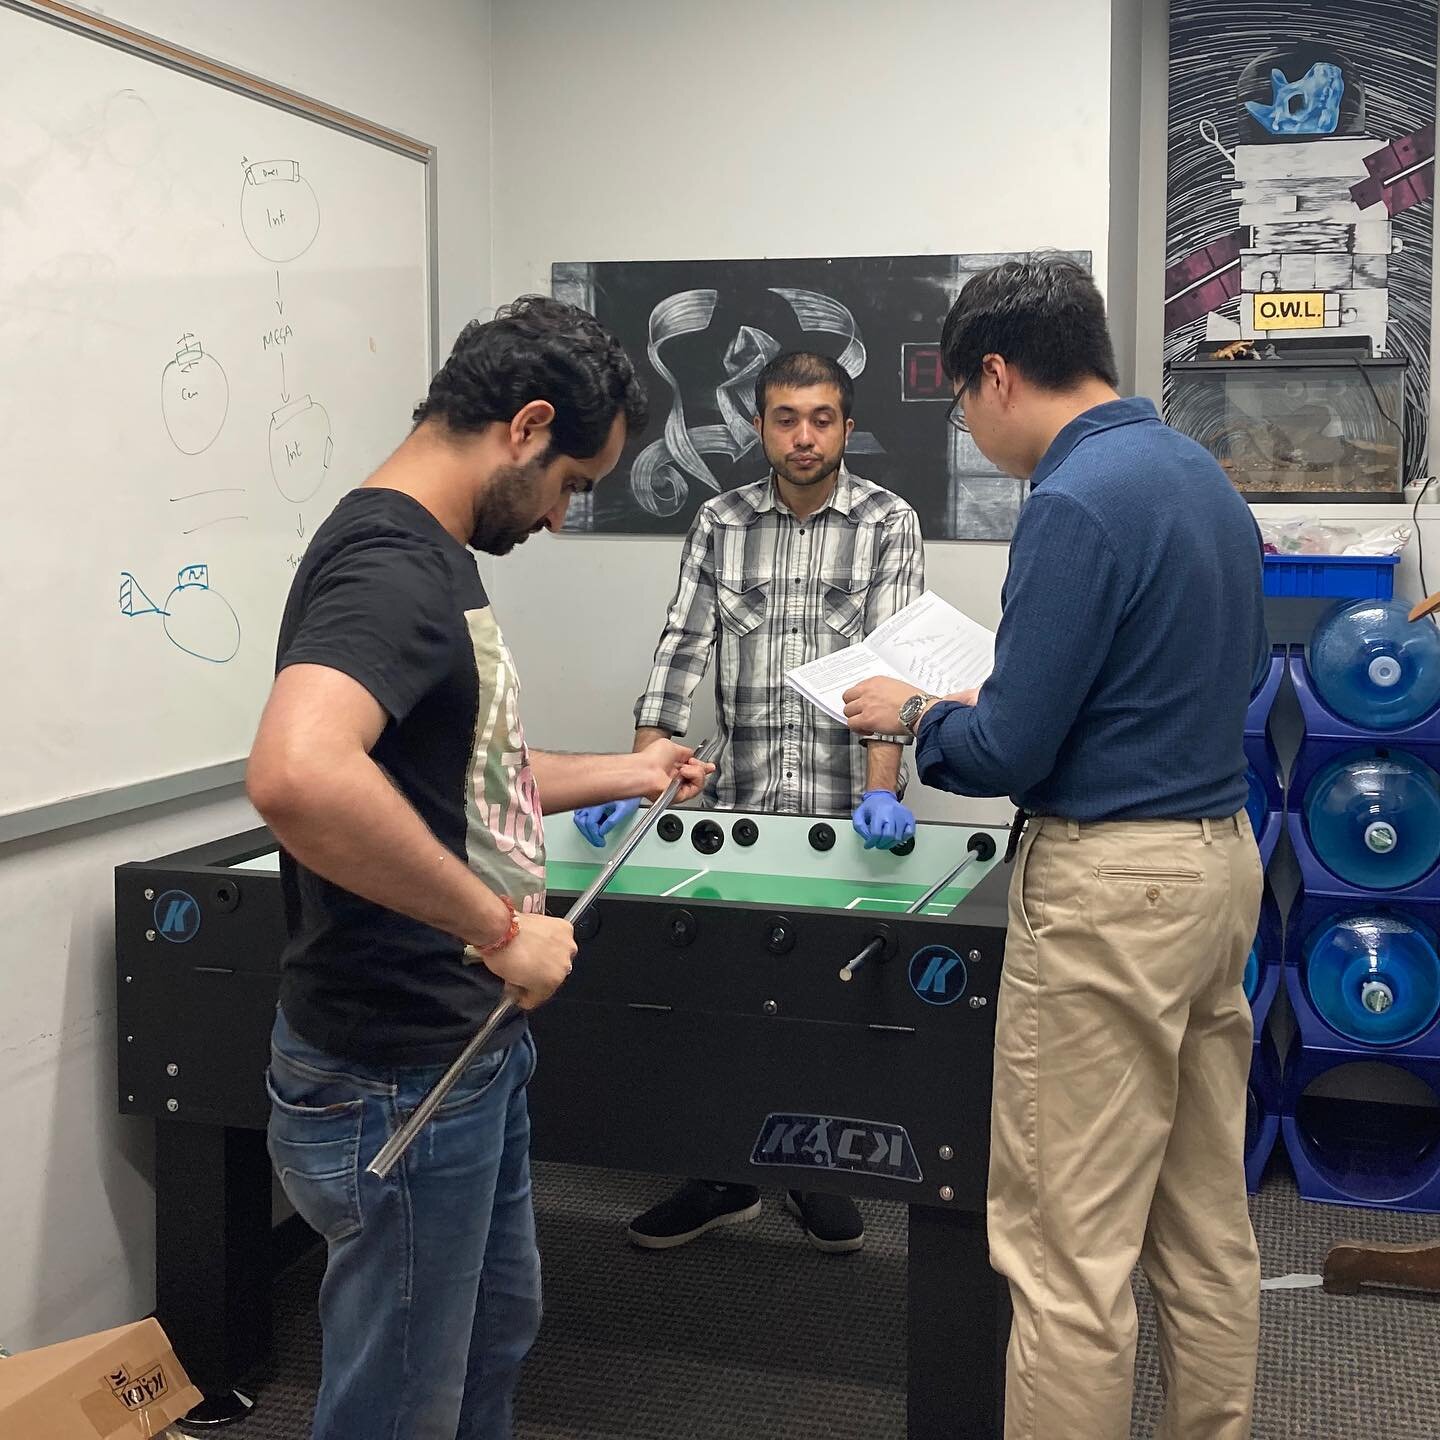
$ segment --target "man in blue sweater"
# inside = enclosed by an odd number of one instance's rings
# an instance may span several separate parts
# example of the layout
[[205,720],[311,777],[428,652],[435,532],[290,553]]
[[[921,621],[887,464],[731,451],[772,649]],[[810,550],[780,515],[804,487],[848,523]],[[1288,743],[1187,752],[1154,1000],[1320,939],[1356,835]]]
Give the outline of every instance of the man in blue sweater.
[[861,733],[894,732],[903,720],[917,737],[917,771],[925,783],[966,795],[1011,794],[1027,820],[1011,884],[1007,945],[997,1016],[988,1219],[992,1261],[1009,1282],[1014,1308],[1006,1392],[1007,1440],[1123,1440],[1129,1436],[1136,1318],[1129,1277],[1138,1258],[1157,1300],[1167,1440],[1240,1440],[1249,1435],[1258,1327],[1258,1258],[1246,1201],[1242,1146],[1253,1026],[1241,979],[1258,920],[1262,869],[1244,809],[1243,719],[1264,639],[1260,539],[1247,507],[1207,452],[1162,424],[1148,400],[1122,399],[1101,297],[1087,272],[1066,259],[1048,257],[1004,264],[971,280],[947,316],[941,347],[956,396],[949,416],[997,466],[1032,483],[1012,543],[993,673],[978,693],[935,698],[889,679],[870,679],[847,694],[846,719]]

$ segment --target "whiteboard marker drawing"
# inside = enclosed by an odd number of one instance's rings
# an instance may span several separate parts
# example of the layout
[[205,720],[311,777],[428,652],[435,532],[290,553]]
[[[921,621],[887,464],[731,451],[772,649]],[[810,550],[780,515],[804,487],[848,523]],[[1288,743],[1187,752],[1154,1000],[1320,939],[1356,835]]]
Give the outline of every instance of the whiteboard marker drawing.
[[270,160],[245,163],[241,197],[241,223],[243,232],[252,249],[263,258],[276,263],[285,263],[297,258],[309,249],[318,234],[320,223],[318,200],[308,180],[301,174],[298,162],[291,160]]
[[150,106],[138,92],[130,88],[124,88],[111,95],[105,103],[102,125],[102,138],[106,153],[115,164],[137,170],[149,165],[159,153],[162,139],[162,127]]
[[333,452],[330,419],[323,406],[305,395],[273,412],[269,432],[269,453],[272,476],[281,495],[289,502],[300,505],[313,496],[325,481]]
[[155,604],[130,572],[122,572],[118,603],[123,616],[134,619],[153,614],[161,616],[166,637],[176,648],[195,658],[213,663],[226,663],[238,653],[241,637],[241,623],[227,600],[210,586],[207,564],[187,565],[178,571],[177,582],[162,605]]
[[206,352],[193,334],[186,332],[177,342],[177,350],[162,372],[161,385],[162,418],[172,443],[184,454],[193,456],[205,452],[219,436],[228,412],[229,386],[224,369],[214,357]]

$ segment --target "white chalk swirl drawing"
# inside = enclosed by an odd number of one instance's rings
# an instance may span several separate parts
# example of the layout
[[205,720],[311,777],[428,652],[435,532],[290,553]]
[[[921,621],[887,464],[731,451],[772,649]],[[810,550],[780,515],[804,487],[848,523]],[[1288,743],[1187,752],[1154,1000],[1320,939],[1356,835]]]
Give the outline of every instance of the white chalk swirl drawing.
[[[751,420],[755,412],[754,383],[765,366],[780,350],[780,344],[766,330],[747,325],[739,326],[724,355],[725,379],[715,388],[714,397],[723,419],[720,424],[688,426],[681,387],[660,354],[667,341],[708,329],[717,306],[718,292],[712,288],[678,292],[659,302],[651,311],[647,352],[651,365],[671,389],[671,402],[663,437],[651,443],[636,459],[629,479],[636,502],[655,516],[673,515],[683,507],[688,494],[687,476],[718,495],[723,485],[702,456],[719,454],[734,462],[760,442]],[[845,342],[837,361],[852,378],[862,373],[868,356],[854,314],[838,300],[815,291],[772,286],[769,291],[788,302],[804,333],[839,335]],[[848,454],[883,453],[878,440],[869,432],[855,432],[847,443]]]

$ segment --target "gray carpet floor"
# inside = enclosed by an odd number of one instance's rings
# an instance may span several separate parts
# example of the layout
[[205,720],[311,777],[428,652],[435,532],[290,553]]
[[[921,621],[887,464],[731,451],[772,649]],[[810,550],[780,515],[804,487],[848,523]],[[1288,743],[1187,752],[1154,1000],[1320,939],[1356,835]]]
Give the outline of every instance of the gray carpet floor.
[[[622,1224],[668,1189],[654,1178],[538,1165],[535,1189],[548,1304],[544,1329],[527,1369],[519,1401],[517,1440],[904,1440],[905,1224],[900,1207],[864,1202],[868,1245],[855,1256],[825,1257],[812,1250],[770,1192],[762,1218],[669,1253],[639,1253],[623,1241]],[[1311,1288],[1265,1291],[1254,1440],[1436,1440],[1440,1435],[1440,1298],[1391,1291],[1341,1299]],[[1440,1238],[1440,1218],[1312,1205],[1299,1199],[1287,1174],[1275,1173],[1251,1204],[1266,1276],[1319,1272],[1328,1246],[1341,1239],[1411,1242]],[[319,1333],[314,1306],[322,1261],[313,1255],[279,1279],[276,1296],[277,1362],[250,1418],[224,1432],[229,1440],[306,1440],[318,1371]],[[1141,1332],[1132,1436],[1149,1438],[1160,1415],[1153,1310],[1138,1276]]]

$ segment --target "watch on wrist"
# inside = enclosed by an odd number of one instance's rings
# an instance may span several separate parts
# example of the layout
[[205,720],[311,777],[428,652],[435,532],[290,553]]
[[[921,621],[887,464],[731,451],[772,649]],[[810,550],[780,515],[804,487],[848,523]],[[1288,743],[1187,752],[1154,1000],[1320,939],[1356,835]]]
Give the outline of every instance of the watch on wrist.
[[914,737],[916,733],[915,726],[927,706],[936,697],[923,693],[916,693],[907,698],[899,707],[899,719],[903,728]]

